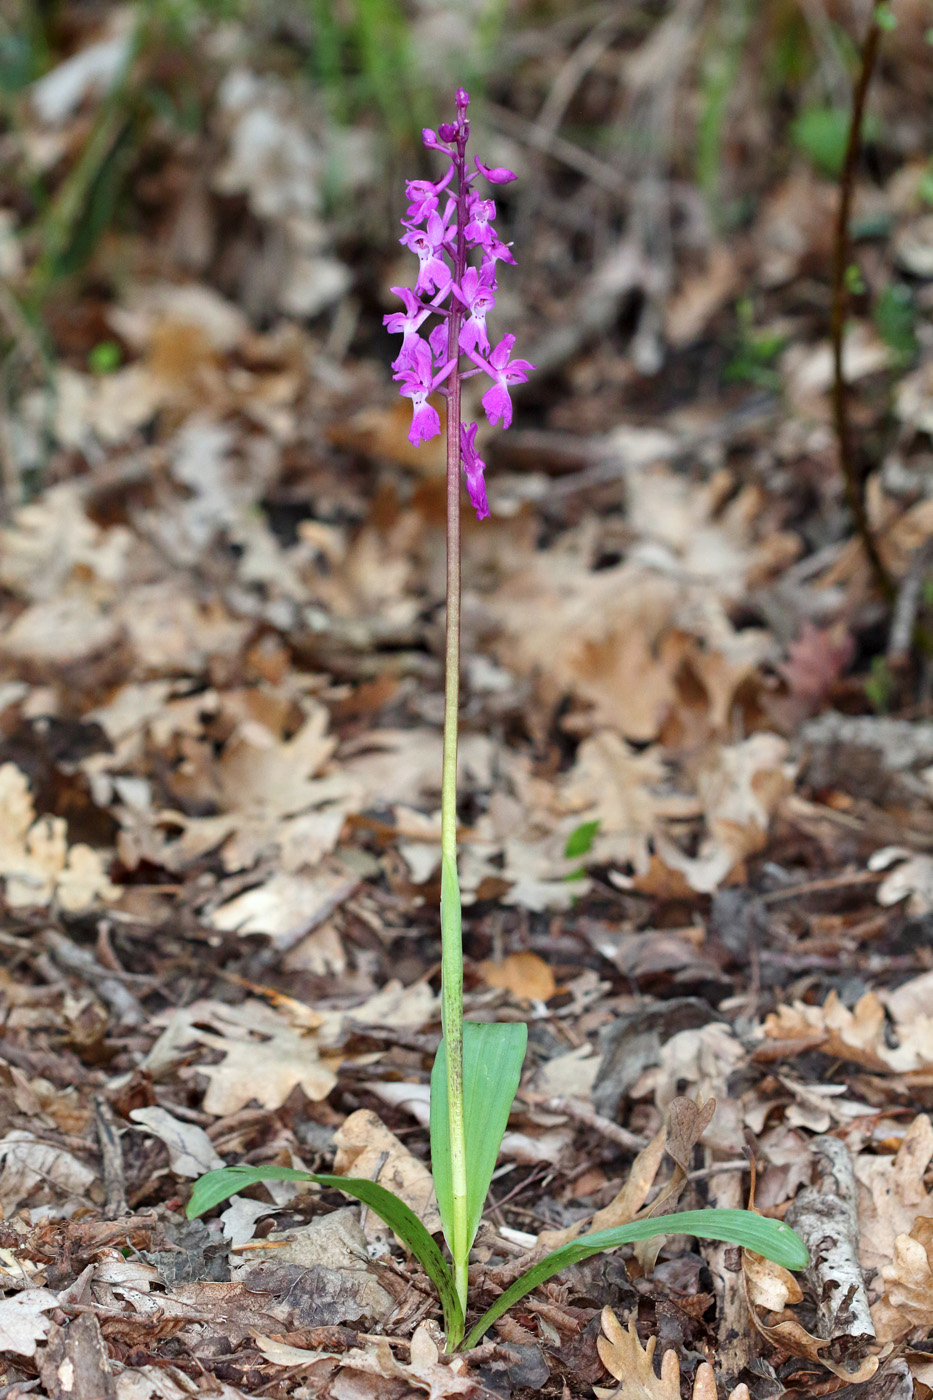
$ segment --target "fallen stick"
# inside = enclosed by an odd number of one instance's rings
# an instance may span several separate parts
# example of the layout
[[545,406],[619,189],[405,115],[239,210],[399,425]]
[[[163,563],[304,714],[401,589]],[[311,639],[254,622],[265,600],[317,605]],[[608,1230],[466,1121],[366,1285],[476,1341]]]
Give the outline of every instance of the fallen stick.
[[826,1350],[835,1362],[853,1372],[876,1347],[876,1335],[859,1260],[858,1243],[857,1189],[851,1157],[845,1144],[832,1136],[820,1135],[810,1143],[818,1176],[815,1184],[798,1193],[785,1218],[799,1233],[810,1251],[811,1264],[805,1273],[816,1302],[815,1334],[830,1343]]

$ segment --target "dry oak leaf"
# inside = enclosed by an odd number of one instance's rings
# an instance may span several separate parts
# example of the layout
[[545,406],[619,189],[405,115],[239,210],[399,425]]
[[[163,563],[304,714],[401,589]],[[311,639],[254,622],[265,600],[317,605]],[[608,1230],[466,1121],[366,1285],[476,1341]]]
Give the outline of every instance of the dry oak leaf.
[[865,1356],[856,1371],[847,1371],[844,1365],[837,1364],[823,1351],[831,1346],[831,1339],[820,1338],[810,1333],[795,1319],[781,1320],[770,1326],[763,1324],[754,1309],[749,1308],[755,1327],[768,1342],[789,1355],[808,1359],[824,1367],[847,1384],[860,1384],[871,1378],[879,1368],[879,1357],[875,1355]]
[[911,1123],[894,1157],[860,1153],[853,1163],[859,1187],[859,1211],[860,1227],[859,1250],[861,1267],[866,1270],[881,1270],[894,1259],[896,1239],[912,1232],[918,1219],[933,1216],[933,1192],[928,1192],[925,1182],[926,1173],[933,1156],[933,1124],[927,1114],[920,1114]]
[[884,1007],[873,992],[865,993],[851,1011],[842,1003],[835,991],[831,991],[823,1007],[810,1006],[796,1000],[792,1007],[781,1005],[765,1019],[764,1036],[778,1040],[804,1040],[824,1053],[860,1064],[879,1073],[904,1073],[933,1066],[933,1019],[924,1017],[898,1027],[900,1045],[893,1049],[886,1044]]
[[352,1349],[342,1354],[322,1352],[287,1345],[272,1338],[255,1334],[254,1339],[262,1354],[275,1364],[293,1367],[311,1365],[333,1359],[339,1363],[342,1377],[347,1371],[407,1382],[409,1386],[428,1393],[430,1400],[442,1400],[450,1395],[474,1391],[477,1383],[467,1375],[467,1363],[462,1356],[454,1356],[448,1362],[441,1359],[439,1350],[427,1327],[422,1323],[412,1336],[409,1363],[398,1361],[393,1355],[387,1340],[380,1340],[372,1347]]
[[879,1343],[897,1342],[916,1329],[922,1329],[925,1335],[933,1325],[933,1217],[920,1217],[915,1223],[910,1235],[901,1234],[895,1240],[893,1262],[880,1270],[886,1287],[884,1297],[870,1309]]
[[780,1313],[789,1304],[797,1304],[803,1300],[802,1289],[792,1273],[778,1264],[748,1250],[742,1250],[742,1265],[748,1302],[769,1312]]
[[12,1297],[0,1301],[0,1353],[11,1352],[21,1356],[31,1357],[35,1355],[37,1342],[45,1340],[52,1321],[42,1315],[58,1304],[57,1295],[48,1289],[37,1288],[26,1290]]
[[[198,1065],[188,1072],[203,1074],[210,1082],[204,1101],[204,1111],[220,1116],[237,1112],[254,1098],[264,1108],[275,1109],[281,1106],[295,1087],[299,1085],[311,1101],[323,1100],[337,1084],[337,1077],[330,1065],[321,1060],[316,1038],[291,1026],[270,1009],[259,1003],[246,1003],[245,1006],[214,1009],[214,1021],[223,1018],[225,1034],[218,1035],[192,1026],[189,1037],[224,1053],[225,1059],[218,1065]],[[251,1023],[266,1038],[258,1039],[250,1031],[242,1032],[248,1009]]]
[[[371,1110],[362,1109],[350,1114],[335,1135],[335,1143],[338,1149],[332,1169],[335,1174],[375,1180],[408,1205],[432,1234],[441,1229],[441,1220],[435,1197],[432,1175],[424,1163],[417,1159]],[[386,1235],[387,1227],[371,1212],[366,1212],[365,1227],[367,1235]]]
[[[607,1307],[602,1312],[602,1325],[605,1336],[597,1337],[597,1347],[604,1366],[622,1384],[617,1388],[594,1387],[594,1394],[601,1400],[681,1400],[680,1367],[676,1353],[670,1349],[663,1354],[660,1378],[655,1373],[653,1363],[657,1342],[657,1336],[650,1337],[644,1350],[638,1338],[634,1320],[630,1321],[628,1330],[624,1329],[613,1311]],[[717,1390],[713,1367],[703,1362],[698,1369],[693,1388],[693,1400],[716,1400]],[[728,1400],[748,1400],[749,1392],[742,1383],[730,1392]]]
[[537,954],[525,951],[511,954],[500,961],[486,960],[480,964],[480,972],[488,986],[509,991],[515,996],[545,1002],[556,993],[556,979],[550,966]]
[[90,847],[81,843],[68,847],[67,824],[63,818],[47,816],[37,820],[27,778],[13,763],[0,765],[0,876],[5,881],[5,902],[13,908],[45,906],[55,897],[67,912],[78,913],[100,901],[114,901],[122,893],[106,876],[100,855]]

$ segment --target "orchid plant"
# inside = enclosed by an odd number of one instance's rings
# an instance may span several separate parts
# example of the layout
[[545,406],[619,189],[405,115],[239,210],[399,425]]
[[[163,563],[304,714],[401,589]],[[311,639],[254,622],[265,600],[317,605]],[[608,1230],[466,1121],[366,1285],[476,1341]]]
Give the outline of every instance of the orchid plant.
[[[307,1172],[286,1167],[237,1165],[208,1172],[196,1182],[186,1213],[194,1218],[248,1186],[267,1180],[302,1181],[340,1190],[364,1203],[398,1235],[434,1283],[442,1306],[448,1351],[472,1347],[510,1306],[557,1272],[598,1252],[669,1233],[685,1233],[744,1246],[788,1268],[804,1268],[809,1261],[805,1245],[789,1226],[749,1211],[707,1208],[639,1219],[619,1227],[583,1235],[537,1262],[512,1284],[476,1322],[464,1341],[469,1257],[520,1078],[528,1038],[525,1023],[464,1023],[461,911],[456,842],[456,782],[460,661],[461,469],[479,521],[489,516],[483,461],[476,448],[477,422],[461,423],[461,392],[464,379],[480,374],[491,381],[481,400],[488,423],[508,428],[512,420],[510,386],[526,381],[533,364],[511,356],[516,337],[508,333],[492,347],[485,319],[495,305],[497,264],[516,261],[495,230],[496,204],[475,189],[479,177],[495,187],[516,179],[513,171],[474,160],[475,171],[467,169],[469,95],[461,88],[456,95],[456,120],[423,133],[424,145],[447,160],[447,170],[437,182],[410,180],[402,243],[419,257],[414,287],[393,287],[404,308],[383,318],[390,332],[402,334],[401,349],[392,367],[402,395],[413,401],[409,439],[415,446],[441,433],[441,419],[429,396],[437,392],[446,399],[447,491],[447,610],[441,840],[442,1037],[431,1075],[430,1136],[433,1180],[452,1269],[432,1236],[405,1203],[375,1181]],[[425,339],[420,331],[434,317],[437,321]]]

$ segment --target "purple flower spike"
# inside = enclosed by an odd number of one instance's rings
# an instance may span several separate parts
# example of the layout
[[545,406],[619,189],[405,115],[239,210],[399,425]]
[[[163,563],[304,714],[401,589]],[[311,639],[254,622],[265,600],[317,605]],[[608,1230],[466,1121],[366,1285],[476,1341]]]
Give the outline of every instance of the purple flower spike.
[[503,428],[509,428],[512,418],[512,408],[508,385],[527,381],[529,371],[536,367],[524,359],[510,360],[510,353],[515,341],[515,335],[506,335],[491,352],[487,361],[483,361],[473,350],[471,358],[494,379],[494,384],[483,397],[482,403],[489,422],[494,426],[501,417]]
[[[514,264],[515,258],[495,230],[496,203],[475,188],[480,176],[494,186],[514,181],[516,173],[504,167],[490,167],[475,157],[475,173],[468,172],[469,94],[460,87],[456,93],[456,119],[422,131],[424,146],[448,157],[449,167],[439,181],[411,180],[405,185],[409,201],[401,242],[418,256],[419,266],[413,289],[392,288],[404,303],[404,310],[383,317],[389,331],[403,334],[402,348],[392,366],[402,394],[412,399],[413,414],[408,440],[417,445],[440,432],[440,415],[427,403],[428,395],[450,377],[448,421],[448,464],[453,471],[457,438],[469,496],[480,520],[490,516],[484,480],[485,464],[476,451],[477,423],[460,424],[461,385],[479,370],[493,381],[481,399],[489,423],[509,428],[513,416],[510,387],[526,381],[533,365],[521,358],[510,359],[516,337],[507,334],[491,350],[486,316],[495,309],[496,263]],[[462,367],[461,356],[466,355],[476,368]],[[431,316],[437,318],[432,328],[420,329]]]
[[460,434],[462,459],[465,471],[467,487],[471,502],[476,510],[478,521],[488,518],[490,514],[484,479],[485,464],[475,451],[475,438],[478,425],[474,423],[468,425],[461,425]]

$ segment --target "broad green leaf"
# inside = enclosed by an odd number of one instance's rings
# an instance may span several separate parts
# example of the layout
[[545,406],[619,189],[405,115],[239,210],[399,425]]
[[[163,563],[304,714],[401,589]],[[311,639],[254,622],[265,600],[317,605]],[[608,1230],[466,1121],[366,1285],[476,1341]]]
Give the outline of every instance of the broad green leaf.
[[[527,1043],[526,1023],[465,1023],[463,1029],[464,1118],[467,1177],[467,1249],[475,1237],[519,1081]],[[445,1043],[441,1042],[431,1075],[430,1124],[432,1171],[445,1237],[451,1242],[453,1208],[449,1143]]]
[[553,1252],[530,1269],[506,1289],[470,1332],[464,1345],[466,1351],[476,1346],[488,1328],[516,1302],[558,1272],[599,1252],[666,1234],[682,1233],[739,1245],[790,1269],[803,1269],[809,1262],[808,1250],[794,1230],[782,1222],[762,1217],[750,1211],[723,1209],[704,1209],[639,1220],[622,1226],[585,1235]]
[[196,1182],[186,1209],[187,1218],[194,1218],[247,1187],[268,1180],[302,1181],[341,1191],[361,1201],[393,1230],[417,1259],[435,1286],[441,1301],[449,1349],[457,1348],[462,1338],[464,1327],[463,1314],[449,1269],[438,1246],[423,1224],[404,1202],[376,1182],[327,1174],[314,1174],[285,1167],[235,1165],[208,1172]]

